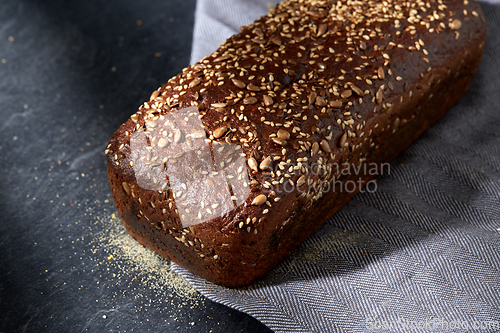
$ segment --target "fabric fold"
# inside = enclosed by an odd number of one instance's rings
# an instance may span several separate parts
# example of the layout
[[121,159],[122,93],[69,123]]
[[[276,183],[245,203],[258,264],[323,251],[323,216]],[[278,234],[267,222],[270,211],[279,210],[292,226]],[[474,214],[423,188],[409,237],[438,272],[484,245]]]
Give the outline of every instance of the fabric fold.
[[[191,285],[207,298],[253,316],[276,332],[500,332],[500,95],[500,1],[481,3],[486,14],[489,28],[485,52],[477,74],[468,92],[448,114],[391,163],[390,173],[377,177],[377,191],[360,193],[264,278],[252,285],[244,288],[229,289],[207,282],[172,263],[172,269],[188,280]],[[238,31],[240,26],[251,22],[268,11],[268,0],[198,0],[191,61],[195,62],[214,51],[221,42]],[[384,329],[384,323],[393,323],[393,329]]]

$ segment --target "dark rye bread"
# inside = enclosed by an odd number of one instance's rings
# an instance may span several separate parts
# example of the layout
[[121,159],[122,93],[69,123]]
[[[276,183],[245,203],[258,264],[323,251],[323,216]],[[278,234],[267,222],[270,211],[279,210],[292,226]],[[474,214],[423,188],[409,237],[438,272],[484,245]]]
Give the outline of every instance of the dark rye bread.
[[[411,1],[326,1],[288,0],[280,4],[263,17],[223,43],[216,52],[186,69],[152,94],[150,101],[145,103],[113,135],[106,150],[110,185],[119,214],[129,234],[142,244],[207,280],[226,286],[246,286],[264,275],[341,207],[388,162],[396,156],[444,114],[466,91],[480,61],[485,44],[486,28],[484,16],[478,4],[471,0]],[[200,198],[185,199],[190,187],[199,188],[196,157],[187,150],[198,138],[204,146],[210,170],[228,174],[234,171],[240,177],[239,184],[222,179],[216,190],[194,191]],[[241,158],[238,171],[219,168],[216,154],[226,144],[235,160]],[[224,191],[231,194],[232,209],[212,211],[203,200],[217,202],[210,207],[218,207]],[[175,185],[177,173],[190,172],[195,174],[188,182]],[[199,123],[198,133],[191,135],[189,122],[195,118]],[[212,186],[214,181],[203,179]]]

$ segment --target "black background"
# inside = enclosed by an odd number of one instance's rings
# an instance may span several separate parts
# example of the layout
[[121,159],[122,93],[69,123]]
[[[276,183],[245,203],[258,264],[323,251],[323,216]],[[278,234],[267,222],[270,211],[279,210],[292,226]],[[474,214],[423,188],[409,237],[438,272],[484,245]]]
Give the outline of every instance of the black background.
[[155,89],[188,65],[191,48],[196,0],[104,1],[40,1],[0,1],[0,167],[0,332],[172,332],[269,332],[267,328],[253,318],[197,295],[186,297],[185,293],[177,292],[167,284],[162,288],[153,288],[136,276],[136,271],[126,274],[127,265],[108,264],[112,252],[105,242],[112,214],[116,212],[108,186],[104,152],[109,137]]

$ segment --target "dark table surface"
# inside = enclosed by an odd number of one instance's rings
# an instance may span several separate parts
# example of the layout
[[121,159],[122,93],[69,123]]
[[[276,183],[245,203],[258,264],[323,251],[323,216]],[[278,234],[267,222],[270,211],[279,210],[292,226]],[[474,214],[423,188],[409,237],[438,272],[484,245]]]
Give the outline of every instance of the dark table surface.
[[104,149],[110,136],[155,89],[189,64],[196,0],[102,1],[45,1],[13,0],[0,2],[0,167],[0,332],[226,332],[269,332],[267,328],[253,318],[204,298],[168,269],[169,263],[131,241],[118,220],[108,185]]

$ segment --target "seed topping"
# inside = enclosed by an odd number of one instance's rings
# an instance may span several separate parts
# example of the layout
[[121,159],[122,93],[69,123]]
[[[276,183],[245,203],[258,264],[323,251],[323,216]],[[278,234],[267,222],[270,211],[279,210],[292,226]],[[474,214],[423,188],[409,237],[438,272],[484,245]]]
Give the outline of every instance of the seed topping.
[[200,78],[196,78],[190,82],[189,85],[190,88],[193,88],[197,86],[202,82]]
[[243,82],[237,79],[232,79],[233,84],[237,87],[241,89],[244,89],[246,86],[247,85]]
[[352,94],[352,90],[348,89],[349,90],[346,90],[341,93],[341,97],[344,98],[349,98]]
[[226,126],[222,126],[214,130],[213,134],[214,138],[218,139],[222,137],[227,131],[227,127]]
[[279,129],[277,133],[277,137],[282,140],[289,140],[290,138],[290,133],[287,131],[283,129]]
[[284,146],[287,144],[287,141],[279,138],[278,137],[274,137],[273,136],[272,141],[279,145]]
[[251,91],[256,92],[260,91],[260,88],[258,86],[251,84],[250,83],[247,87],[248,90]]
[[339,144],[341,148],[347,145],[347,132],[344,132],[344,133],[341,138]]
[[243,103],[247,105],[251,105],[256,103],[258,102],[257,98],[253,97],[246,97],[245,99],[244,97]]
[[251,157],[252,158],[249,158],[247,162],[249,167],[250,167],[251,170],[258,172],[258,166],[256,161],[255,158]]
[[326,140],[322,140],[320,143],[320,146],[323,151],[330,154],[331,150],[330,146]]
[[267,200],[267,196],[263,194],[261,194],[254,198],[251,204],[252,205],[256,206],[260,206],[264,204]]
[[[142,163],[152,168],[147,175],[150,181],[169,191],[166,178],[159,178],[157,171],[171,163],[179,165],[185,159],[175,152],[167,158],[160,154],[168,152],[171,144],[185,140],[185,149],[193,148],[195,142],[206,142],[210,148],[224,154],[224,161],[215,163],[216,168],[225,169],[240,156],[246,159],[248,167],[240,166],[233,177],[248,176],[243,186],[255,193],[264,189],[271,199],[262,194],[252,200],[252,205],[262,206],[262,216],[280,205],[280,198],[271,193],[280,193],[281,186],[308,186],[301,194],[308,206],[319,198],[320,177],[310,176],[312,165],[319,167],[319,174],[328,181],[336,179],[330,165],[351,151],[361,162],[383,137],[412,121],[409,117],[397,118],[394,111],[411,98],[429,97],[428,89],[415,86],[412,76],[416,70],[423,87],[442,79],[430,65],[434,63],[436,46],[431,34],[439,34],[447,40],[470,38],[468,33],[459,30],[479,15],[466,0],[467,11],[459,10],[455,2],[422,0],[414,2],[398,0],[380,2],[380,6],[369,5],[369,1],[356,1],[286,0],[273,9],[273,13],[242,29],[241,35],[229,39],[212,55],[187,68],[163,87],[153,92],[149,101],[140,106],[140,112],[130,118],[131,128],[127,134],[134,138],[142,132],[150,136],[142,160],[122,160],[128,150],[125,141],[106,148],[107,156],[117,165]],[[168,114],[187,107],[197,108],[194,114],[206,128],[193,132],[186,130],[182,124],[168,124]],[[256,234],[258,221],[238,222],[240,228]],[[211,204],[201,203],[199,220],[216,210]],[[187,195],[190,183],[185,181],[182,191],[173,192],[174,199]],[[244,199],[235,186],[230,197],[236,205]],[[411,59],[412,70],[406,72],[397,59]],[[380,117],[388,122],[379,127],[370,120]],[[123,183],[125,193],[135,196],[128,183]],[[182,242],[191,246],[200,245],[193,240]],[[180,214],[188,214],[185,207],[178,207]],[[216,182],[206,180],[207,186],[215,186]],[[200,156],[206,161],[211,159],[199,151]],[[205,252],[207,259],[215,254]]]
[[163,148],[167,147],[167,146],[169,143],[169,141],[164,138],[160,138],[158,141],[158,147]]
[[273,105],[273,100],[270,96],[266,95],[263,95],[263,99],[264,103],[265,106],[269,106]]
[[461,28],[462,24],[460,20],[457,19],[453,20],[450,24],[450,28],[454,30],[459,30]]
[[265,169],[269,168],[269,167],[271,163],[271,158],[272,157],[268,156],[263,160],[262,161],[259,166],[261,170],[265,170]]

